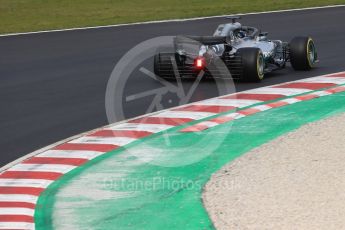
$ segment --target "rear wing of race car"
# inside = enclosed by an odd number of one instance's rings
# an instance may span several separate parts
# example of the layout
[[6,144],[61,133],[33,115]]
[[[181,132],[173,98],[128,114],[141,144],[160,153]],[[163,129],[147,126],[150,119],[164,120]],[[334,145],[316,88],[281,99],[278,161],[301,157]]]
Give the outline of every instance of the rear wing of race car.
[[223,36],[176,36],[174,39],[174,46],[175,52],[182,54],[186,54],[187,53],[193,55],[197,55],[202,45],[206,45],[206,46],[210,45],[227,44],[227,37]]
[[237,20],[241,19],[241,16],[227,16],[224,18],[232,20],[232,23],[236,23],[237,21]]
[[186,44],[195,44],[212,45],[223,44],[227,43],[227,37],[223,36],[176,36],[174,39],[174,43],[177,44],[185,43]]

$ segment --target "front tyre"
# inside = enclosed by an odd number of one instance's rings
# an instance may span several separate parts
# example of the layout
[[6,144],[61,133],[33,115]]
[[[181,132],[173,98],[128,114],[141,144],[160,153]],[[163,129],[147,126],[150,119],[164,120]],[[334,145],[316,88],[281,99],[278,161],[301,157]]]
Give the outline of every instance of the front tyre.
[[296,37],[290,42],[289,46],[290,52],[290,60],[292,67],[296,70],[309,70],[313,68],[317,60],[317,54],[314,42],[311,37]]
[[264,57],[262,51],[258,48],[248,47],[250,48],[241,48],[237,50],[238,54],[241,58],[242,62],[242,68],[243,72],[242,76],[242,80],[247,81],[253,82],[257,82],[261,81],[264,77],[264,73],[265,65]]

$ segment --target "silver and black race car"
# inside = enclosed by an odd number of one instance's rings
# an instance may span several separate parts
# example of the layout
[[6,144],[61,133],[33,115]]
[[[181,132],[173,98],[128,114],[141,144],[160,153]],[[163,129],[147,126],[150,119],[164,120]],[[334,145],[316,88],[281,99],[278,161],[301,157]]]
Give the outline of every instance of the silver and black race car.
[[[280,69],[285,68],[287,62],[290,62],[292,67],[296,70],[308,70],[312,69],[318,60],[317,53],[314,42],[311,37],[294,37],[290,43],[277,40],[269,40],[267,36],[268,32],[261,32],[256,28],[248,26],[243,26],[236,20],[241,17],[227,17],[233,22],[219,25],[213,36],[178,36],[174,37],[174,52],[169,52],[159,51],[154,58],[154,68],[155,74],[163,78],[175,78],[196,77],[202,69],[210,77],[230,77],[234,79],[239,79],[247,81],[259,81],[263,79],[265,74]],[[228,71],[212,70],[215,66],[220,66],[215,64],[216,60],[221,60],[225,65]],[[222,76],[227,74],[229,76]],[[197,47],[196,49],[191,47]]]

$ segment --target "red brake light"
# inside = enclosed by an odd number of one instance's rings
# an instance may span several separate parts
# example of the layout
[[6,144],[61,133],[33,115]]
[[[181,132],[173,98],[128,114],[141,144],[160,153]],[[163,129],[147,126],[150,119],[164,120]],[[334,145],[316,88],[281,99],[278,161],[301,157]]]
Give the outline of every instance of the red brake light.
[[196,66],[198,67],[202,67],[203,65],[203,64],[201,59],[197,59],[197,63]]
[[204,68],[205,64],[205,61],[204,57],[197,57],[195,60],[195,66],[200,69],[203,68]]

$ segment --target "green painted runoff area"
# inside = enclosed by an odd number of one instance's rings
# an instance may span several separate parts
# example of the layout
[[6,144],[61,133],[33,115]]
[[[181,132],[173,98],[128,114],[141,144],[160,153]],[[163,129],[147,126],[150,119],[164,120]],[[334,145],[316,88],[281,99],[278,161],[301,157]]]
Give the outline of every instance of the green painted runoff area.
[[[250,150],[267,142],[283,134],[296,129],[305,124],[345,111],[345,93],[336,94],[266,111],[215,127],[199,133],[181,133],[179,127],[145,138],[133,143],[126,147],[105,154],[76,169],[51,185],[40,197],[35,215],[36,229],[164,229],[210,229],[214,228],[202,204],[201,196],[203,187],[210,177],[214,173],[226,164]],[[241,186],[241,181],[232,181],[222,186]]]

